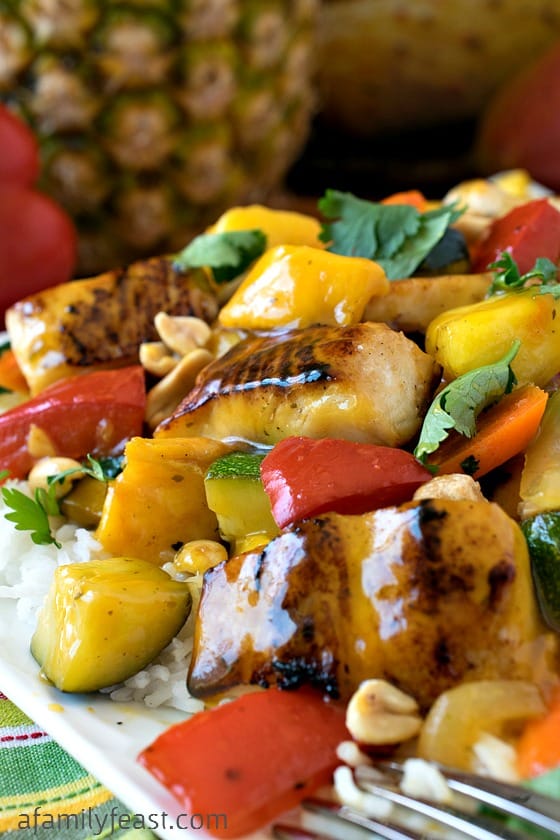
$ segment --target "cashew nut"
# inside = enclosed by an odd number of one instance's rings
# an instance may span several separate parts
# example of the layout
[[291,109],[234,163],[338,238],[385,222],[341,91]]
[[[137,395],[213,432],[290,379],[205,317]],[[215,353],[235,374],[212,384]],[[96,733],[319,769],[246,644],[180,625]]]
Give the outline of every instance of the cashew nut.
[[212,354],[207,350],[199,348],[184,356],[173,369],[148,392],[146,407],[146,421],[151,429],[155,428],[162,420],[169,416],[178,405],[182,399],[193,387],[197,375],[213,358]]
[[185,544],[176,554],[173,561],[173,566],[180,572],[186,572],[192,574],[200,574],[226,560],[228,556],[226,548],[220,543],[212,540],[193,540]]
[[207,323],[199,318],[187,316],[171,316],[161,310],[156,315],[154,321],[156,329],[164,345],[171,351],[179,356],[184,356],[198,347],[203,347],[208,341],[211,335],[211,330]]
[[386,681],[379,679],[371,679],[362,683],[349,702],[346,714],[346,725],[353,738],[359,743],[371,745],[395,745],[415,737],[420,730],[422,723],[417,704],[414,699]]
[[456,500],[485,501],[479,483],[474,480],[471,476],[464,474],[450,474],[435,477],[419,487],[415,492],[412,500],[432,499],[436,498]]
[[74,481],[82,477],[81,466],[79,462],[71,458],[65,457],[45,457],[37,461],[31,469],[28,476],[29,487],[33,491],[38,488],[47,489],[49,485],[48,478],[59,474],[67,470],[72,469],[80,470],[65,478],[60,481],[54,482],[54,492],[56,499],[61,498],[67,494],[70,490]]
[[139,352],[139,360],[143,367],[150,373],[160,378],[165,376],[178,364],[178,359],[170,354],[168,349],[162,341],[160,342],[146,342],[140,345]]

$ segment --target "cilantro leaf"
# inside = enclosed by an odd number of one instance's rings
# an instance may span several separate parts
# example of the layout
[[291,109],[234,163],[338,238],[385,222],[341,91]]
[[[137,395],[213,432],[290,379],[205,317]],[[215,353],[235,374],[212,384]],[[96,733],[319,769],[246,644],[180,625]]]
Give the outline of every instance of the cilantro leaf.
[[265,234],[260,230],[256,229],[233,231],[214,234],[202,234],[196,237],[180,252],[174,258],[173,265],[176,270],[185,271],[190,268],[200,268],[205,267],[211,269],[216,283],[223,283],[233,279],[238,276],[249,267],[252,262],[264,252],[267,242]]
[[448,436],[449,430],[453,429],[469,439],[476,433],[476,419],[480,411],[511,391],[517,380],[510,366],[520,347],[520,341],[516,339],[510,349],[503,358],[492,364],[480,367],[464,374],[446,386],[435,398],[425,416],[418,443],[414,451],[414,456],[424,463],[429,454],[433,453]]
[[329,221],[323,224],[320,239],[328,245],[328,249],[335,253],[348,256],[359,256],[374,260],[382,266],[389,280],[410,276],[444,234],[449,225],[463,213],[454,205],[446,205],[421,214],[416,208],[406,205],[386,205],[361,199],[350,193],[328,190],[318,203],[319,209]]
[[535,290],[543,293],[543,289],[549,289],[549,285],[553,287],[557,284],[558,268],[550,259],[542,257],[537,258],[532,269],[524,274],[520,273],[517,263],[508,251],[504,251],[498,260],[490,264],[489,268],[495,270],[495,275],[488,291],[488,296],[527,288],[531,281],[539,281],[541,285],[534,284]]
[[62,484],[65,479],[73,475],[89,476],[100,481],[106,482],[115,477],[121,472],[124,460],[124,456],[96,459],[90,454],[86,455],[87,464],[82,464],[77,467],[72,467],[59,473],[54,474],[47,477],[47,483],[49,486],[56,483]]
[[59,509],[54,494],[41,488],[36,489],[34,498],[31,498],[16,488],[3,487],[1,492],[4,502],[13,512],[4,515],[6,519],[14,523],[16,530],[29,531],[32,540],[35,544],[42,545],[54,544],[58,548],[62,547],[53,535],[50,528],[49,515],[58,515]]

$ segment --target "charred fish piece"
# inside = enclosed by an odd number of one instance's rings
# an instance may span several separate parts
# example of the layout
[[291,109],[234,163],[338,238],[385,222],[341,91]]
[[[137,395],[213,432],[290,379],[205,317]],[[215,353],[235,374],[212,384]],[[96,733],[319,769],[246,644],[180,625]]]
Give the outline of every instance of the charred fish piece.
[[317,438],[330,437],[394,446],[404,445],[416,434],[440,376],[440,366],[412,341],[384,324],[366,322],[346,327],[316,326],[275,335],[245,338],[201,372],[194,388],[171,415],[156,428],[155,437],[201,436],[225,440],[241,440],[259,446],[271,446],[287,436],[295,434]]
[[212,323],[217,314],[218,305],[214,295],[205,287],[202,273],[181,273],[174,269],[172,259],[154,258],[136,262],[125,268],[116,269],[88,279],[72,281],[48,289],[19,301],[6,313],[6,324],[13,350],[33,395],[60,378],[95,369],[121,366],[138,363],[138,352],[141,343],[158,339],[153,317],[160,311],[173,315],[193,315]]
[[546,656],[545,634],[533,593],[527,548],[519,527],[495,504],[483,501],[437,499],[414,502],[357,516],[326,514],[303,522],[271,541],[265,548],[231,558],[206,573],[195,632],[194,649],[188,680],[189,691],[200,698],[227,690],[236,684],[278,685],[287,688],[310,682],[336,697],[348,699],[364,679],[384,678],[411,694],[425,710],[444,691],[464,681],[487,679],[532,679],[540,669],[538,658]]

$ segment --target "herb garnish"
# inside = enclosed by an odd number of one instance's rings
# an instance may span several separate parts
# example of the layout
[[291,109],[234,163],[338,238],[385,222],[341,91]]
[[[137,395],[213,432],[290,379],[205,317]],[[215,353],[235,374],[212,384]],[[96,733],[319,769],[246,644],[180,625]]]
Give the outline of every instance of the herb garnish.
[[448,436],[448,431],[453,429],[467,438],[472,438],[476,431],[476,418],[483,409],[496,402],[511,391],[517,380],[510,366],[519,349],[521,342],[517,339],[513,343],[511,349],[497,362],[477,368],[462,375],[446,386],[436,397],[427,411],[414,454],[421,462],[425,463],[428,455],[437,450],[439,446]]
[[508,251],[504,251],[498,260],[490,264],[489,268],[496,272],[488,291],[488,296],[507,292],[520,290],[531,287],[538,293],[551,293],[560,296],[560,287],[558,283],[558,266],[548,259],[543,257],[537,258],[532,269],[524,274],[520,273],[517,263]]
[[442,206],[436,209],[422,213],[412,206],[404,205],[386,205],[357,198],[351,193],[328,190],[318,203],[318,207],[327,219],[334,220],[323,224],[320,239],[327,244],[330,251],[347,256],[358,256],[374,260],[380,264],[390,280],[409,277],[443,236],[448,226],[465,211],[454,204]]
[[[61,549],[61,545],[52,534],[49,517],[61,515],[61,511],[56,495],[56,484],[61,483],[69,476],[78,474],[90,476],[101,481],[108,481],[122,470],[123,457],[114,457],[97,460],[88,454],[86,464],[47,477],[47,488],[36,488],[34,495],[30,497],[17,488],[1,487],[3,501],[13,512],[4,514],[6,519],[14,523],[16,530],[29,531],[32,540],[35,544],[42,545],[52,544]],[[6,470],[0,473],[0,480],[9,476]]]
[[174,257],[173,266],[177,271],[185,271],[191,268],[201,268],[205,267],[211,269],[216,283],[225,283],[235,278],[248,268],[255,259],[262,255],[266,248],[267,240],[265,235],[260,229],[252,229],[210,234],[202,234],[196,237],[180,252]]
[[5,503],[13,512],[4,514],[6,519],[14,523],[16,530],[29,531],[32,540],[35,544],[42,545],[54,544],[58,548],[62,547],[53,535],[50,526],[49,516],[55,516],[60,514],[60,509],[55,496],[55,489],[53,484],[46,490],[42,488],[37,488],[32,498],[16,488],[2,488],[2,496]]

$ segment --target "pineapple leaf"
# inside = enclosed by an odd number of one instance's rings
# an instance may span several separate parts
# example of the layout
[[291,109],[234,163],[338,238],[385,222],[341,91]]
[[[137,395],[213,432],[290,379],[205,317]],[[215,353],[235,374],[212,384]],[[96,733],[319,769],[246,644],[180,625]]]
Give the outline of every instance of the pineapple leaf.
[[231,231],[215,234],[202,234],[196,237],[180,252],[175,256],[173,264],[176,270],[185,271],[191,268],[200,268],[205,267],[212,270],[214,279],[217,283],[224,283],[236,278],[250,266],[252,262],[264,252],[267,242],[265,234],[258,229],[248,230]]

